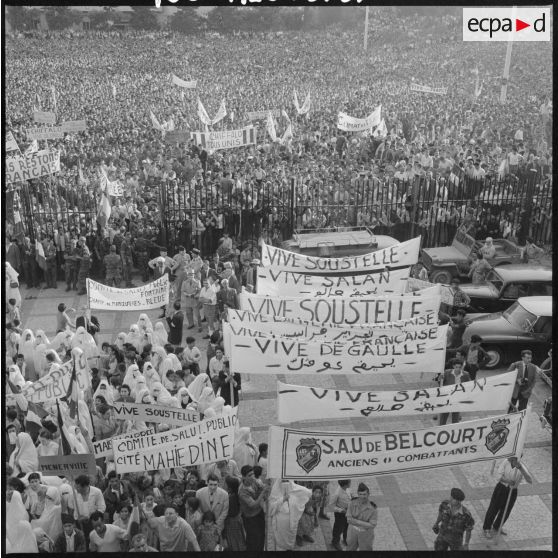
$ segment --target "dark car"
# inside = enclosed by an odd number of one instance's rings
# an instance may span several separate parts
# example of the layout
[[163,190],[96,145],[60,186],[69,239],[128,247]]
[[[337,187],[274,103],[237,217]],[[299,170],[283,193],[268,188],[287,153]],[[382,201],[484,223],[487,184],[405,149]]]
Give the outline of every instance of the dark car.
[[522,350],[529,349],[533,351],[533,362],[539,365],[545,360],[552,343],[552,296],[521,297],[505,311],[476,317],[470,321],[463,335],[463,343],[469,343],[472,335],[479,335],[482,339],[482,346],[487,352],[490,358],[489,362],[484,366],[488,369],[494,369],[521,359],[520,354]]
[[552,295],[552,269],[547,266],[535,264],[511,264],[495,268],[488,273],[486,282],[479,284],[462,284],[460,289],[471,298],[470,308],[471,312],[497,312],[509,308],[519,297],[548,296]]

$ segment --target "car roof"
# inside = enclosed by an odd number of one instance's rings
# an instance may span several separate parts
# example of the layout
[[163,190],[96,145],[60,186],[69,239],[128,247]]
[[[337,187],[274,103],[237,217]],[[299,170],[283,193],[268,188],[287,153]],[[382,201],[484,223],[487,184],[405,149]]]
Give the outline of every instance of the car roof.
[[498,266],[493,270],[505,281],[552,281],[552,268],[548,266],[527,264],[510,264],[506,265]]
[[532,297],[522,297],[518,299],[518,303],[524,308],[528,311],[538,316],[552,316],[552,296],[534,296]]

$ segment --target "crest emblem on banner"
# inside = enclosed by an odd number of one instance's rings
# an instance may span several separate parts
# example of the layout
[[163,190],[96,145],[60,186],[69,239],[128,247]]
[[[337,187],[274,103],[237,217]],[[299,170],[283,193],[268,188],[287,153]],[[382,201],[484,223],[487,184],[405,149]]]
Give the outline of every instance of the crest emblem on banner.
[[506,443],[509,433],[507,426],[511,421],[508,419],[495,420],[491,425],[492,429],[485,438],[485,444],[487,448],[491,453],[496,454]]
[[311,438],[300,439],[299,444],[296,449],[296,454],[297,462],[302,469],[307,473],[314,469],[319,463],[321,459],[322,451],[317,439]]

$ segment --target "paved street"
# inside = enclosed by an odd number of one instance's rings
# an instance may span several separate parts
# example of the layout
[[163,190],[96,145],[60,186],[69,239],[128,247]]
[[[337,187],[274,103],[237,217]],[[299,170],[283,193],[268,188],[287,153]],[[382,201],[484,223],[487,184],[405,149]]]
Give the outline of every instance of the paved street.
[[[371,497],[378,506],[378,525],[375,532],[374,550],[432,550],[435,537],[431,529],[441,500],[449,497],[449,490],[456,485],[466,493],[465,505],[471,510],[476,522],[470,546],[470,550],[552,550],[552,459],[551,434],[543,429],[536,415],[531,415],[529,423],[524,461],[533,477],[533,485],[521,484],[517,502],[506,526],[507,535],[498,543],[485,539],[482,534],[482,522],[496,480],[491,475],[492,463],[483,463],[450,467],[421,472],[380,476],[365,480],[371,490]],[[275,403],[275,377],[253,375],[242,378],[243,386],[240,419],[242,425],[251,427],[255,443],[266,441],[268,425],[277,423]],[[56,308],[60,302],[77,309],[86,303],[86,296],[77,297],[74,290],[66,294],[60,282],[58,290],[22,291],[23,328],[43,329],[49,337],[54,335]],[[380,386],[384,389],[432,387],[432,373],[424,373],[422,377],[394,374],[374,378],[329,376],[309,376],[281,375],[276,378],[285,382],[339,389],[364,389]],[[340,430],[374,431],[422,428],[438,424],[431,416],[399,420],[376,419],[328,420],[292,424],[303,428]],[[111,341],[119,331],[128,331],[130,323],[137,322],[139,311],[114,314],[94,311],[101,324],[100,341]],[[334,515],[330,512],[331,522],[320,520],[320,529],[316,530],[314,544],[305,544],[300,550],[329,550]],[[534,412],[540,415],[544,401],[551,393],[550,388],[539,380],[531,398]],[[204,355],[207,343],[195,329],[194,337],[198,340],[198,346]],[[149,316],[154,324],[160,312],[151,310]],[[464,420],[482,416],[470,414]],[[25,299],[30,294],[38,298]]]

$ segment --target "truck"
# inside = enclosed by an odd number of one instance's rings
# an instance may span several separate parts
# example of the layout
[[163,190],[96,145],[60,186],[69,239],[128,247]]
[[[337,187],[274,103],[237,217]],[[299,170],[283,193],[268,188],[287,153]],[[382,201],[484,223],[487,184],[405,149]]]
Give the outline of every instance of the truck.
[[291,239],[282,242],[281,248],[287,250],[309,256],[338,258],[339,257],[362,255],[386,248],[399,243],[397,239],[384,235],[375,235],[369,227],[361,226],[359,227],[335,227],[316,229],[299,229],[295,230]]
[[[453,278],[467,279],[472,259],[472,254],[479,251],[483,244],[461,230],[458,230],[450,246],[421,249],[421,255],[422,261],[429,274],[430,281],[434,283],[449,284]],[[521,249],[514,243],[505,239],[495,239],[493,243],[496,249],[495,257],[487,260],[493,267],[521,262]]]

